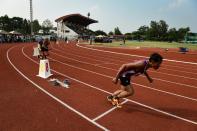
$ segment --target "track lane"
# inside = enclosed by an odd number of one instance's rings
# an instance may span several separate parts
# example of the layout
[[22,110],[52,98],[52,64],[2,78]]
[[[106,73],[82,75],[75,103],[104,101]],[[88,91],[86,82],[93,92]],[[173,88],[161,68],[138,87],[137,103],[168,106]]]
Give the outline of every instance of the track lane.
[[[72,75],[72,73],[74,70],[70,72],[67,72],[71,69],[67,69],[69,70],[65,71],[66,74],[66,72],[70,75]],[[57,63],[55,69],[56,67],[56,69],[60,67],[61,63],[60,65],[58,64]],[[158,94],[158,97],[162,95],[164,94]],[[80,75],[81,74],[79,70],[77,71]],[[87,75],[90,77],[90,74]],[[83,79],[85,78],[81,78],[79,79]],[[68,66],[66,69],[69,68]],[[172,100],[171,102],[173,103]],[[183,107],[182,104],[181,106]],[[176,99],[174,100],[176,101]],[[168,102],[167,100],[166,102]],[[98,76],[97,77],[98,79]],[[94,82],[93,81],[93,83],[94,83]],[[145,98],[145,100],[146,100],[146,99]],[[175,102],[175,103],[176,103],[177,102]],[[192,105],[192,104],[191,103],[191,105]]]
[[[177,83],[175,87],[174,83],[175,85],[175,82],[171,83],[167,82],[163,81],[165,82],[162,81],[162,86],[161,84],[161,80],[157,81],[157,78],[154,79],[156,79],[154,83],[153,84],[155,88],[157,88],[170,92],[177,93],[177,92],[181,94],[182,91],[182,94],[188,96],[196,98],[196,96],[197,90],[192,89],[197,87],[190,85],[192,86],[186,86],[182,84],[182,85]],[[97,66],[93,64],[87,64],[91,62],[81,63],[83,62],[79,60],[74,62],[81,62],[80,64],[80,68],[81,67],[85,69],[92,69],[93,71],[96,70],[100,73],[103,73],[103,71]],[[71,63],[72,59],[70,59],[71,57],[66,56],[66,55],[59,52],[59,56],[56,52],[55,55],[53,52],[52,54],[62,58],[62,59],[64,58],[63,62],[64,61],[65,62]],[[136,77],[135,79],[134,77],[134,82],[138,82],[137,83],[141,81],[142,84],[143,82],[143,85],[150,86],[150,85],[145,78],[146,77],[140,78],[141,77]],[[105,75],[109,75],[113,76],[117,71],[114,69],[106,71],[105,70]],[[79,63],[78,64],[75,66],[79,66]],[[191,81],[188,82],[191,84]],[[62,60],[60,59],[59,59],[60,61]],[[150,75],[152,73],[151,71]],[[103,66],[102,68],[104,69]],[[181,79],[176,79],[179,80]],[[75,60],[74,58],[73,60]],[[109,69],[111,69],[110,67]],[[152,76],[154,76],[153,74]],[[174,89],[173,87],[174,85]],[[185,79],[184,80],[185,82]],[[136,80],[138,81],[135,81]]]
[[[100,130],[99,127],[104,128],[98,124],[82,114],[79,113],[78,115],[76,114],[78,110],[72,108],[72,106],[74,105],[74,101],[78,101],[77,105],[81,105],[80,102],[84,102],[83,98],[79,99],[71,99],[74,98],[78,98],[81,96],[76,96],[72,90],[72,95],[73,97],[69,97],[69,91],[64,89],[65,88],[55,88],[48,83],[47,81],[40,78],[36,76],[36,74],[38,71],[38,65],[36,64],[32,64],[32,61],[28,60],[22,53],[21,51],[22,47],[19,46],[19,47],[14,48],[12,52],[10,52],[10,57],[11,61],[13,61],[16,66],[18,70],[23,71],[21,72],[25,74],[33,81],[34,81],[39,84],[39,87],[41,87],[45,90],[42,90],[46,93],[52,93],[48,95],[51,96],[56,100],[59,101],[59,106],[63,106],[60,104],[63,104],[64,109],[68,110],[68,111],[66,112],[71,112],[76,115],[76,117],[77,115],[79,120],[78,122],[83,125],[85,129]],[[93,92],[99,95],[103,95],[100,93],[98,93],[94,91],[92,92],[88,88],[88,93],[94,94],[93,93]],[[64,117],[68,119],[66,120],[65,118],[64,122],[66,121],[70,121],[70,118],[67,118],[66,114]],[[78,84],[78,85],[73,82],[72,83],[76,86],[82,86]],[[21,61],[23,61],[23,66],[20,65]],[[64,99],[66,94],[67,95],[68,95],[66,100]],[[79,91],[83,93],[83,88]],[[70,103],[72,103],[73,104],[70,108]],[[17,52],[21,52],[21,56],[19,53]],[[79,114],[82,116],[78,116]],[[72,112],[73,110],[75,113]],[[53,98],[52,101],[54,101]],[[88,109],[90,107],[89,105]],[[15,54],[17,53],[18,55]],[[56,73],[55,75],[57,76]],[[106,108],[108,109],[107,106]],[[76,121],[78,120],[73,120]],[[68,129],[70,128],[69,126]],[[78,94],[80,94],[79,92]],[[66,103],[67,101],[68,103]],[[109,105],[108,107],[110,107]],[[71,109],[69,110],[67,109]],[[84,122],[84,126],[83,124]],[[95,126],[99,126],[97,127]],[[32,70],[29,70],[30,69]],[[73,89],[74,91],[74,88]],[[48,92],[45,92],[46,91]],[[71,96],[71,93],[70,94]],[[102,97],[103,99],[103,96]],[[65,131],[65,128],[64,129]]]

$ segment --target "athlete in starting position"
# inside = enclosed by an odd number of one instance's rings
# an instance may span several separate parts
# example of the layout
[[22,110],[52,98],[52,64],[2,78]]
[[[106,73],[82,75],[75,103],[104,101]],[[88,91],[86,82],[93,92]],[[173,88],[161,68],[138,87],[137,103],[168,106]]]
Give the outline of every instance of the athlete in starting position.
[[131,86],[130,80],[132,76],[137,76],[141,74],[143,74],[146,76],[150,83],[154,82],[153,81],[153,79],[148,75],[147,70],[150,68],[152,68],[156,70],[159,68],[162,62],[163,58],[160,54],[156,53],[152,53],[154,54],[151,54],[149,59],[137,61],[132,63],[124,64],[121,66],[115,78],[113,78],[113,83],[117,84],[118,82],[119,81],[120,81],[121,89],[116,91],[111,95],[106,98],[113,103],[111,104],[118,106],[116,107],[121,107],[121,105],[119,103],[119,99],[121,98],[125,98],[134,94],[134,90],[132,84]]

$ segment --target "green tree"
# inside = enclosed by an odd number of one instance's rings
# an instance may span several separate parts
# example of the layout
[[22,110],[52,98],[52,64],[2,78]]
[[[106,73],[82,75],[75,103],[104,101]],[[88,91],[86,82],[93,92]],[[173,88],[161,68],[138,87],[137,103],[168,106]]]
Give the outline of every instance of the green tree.
[[38,20],[34,20],[33,23],[33,31],[36,35],[38,33],[41,28],[41,27]]
[[[5,16],[1,16],[0,19],[0,29],[4,30],[9,32],[10,31],[14,30],[19,32],[23,34],[30,34],[31,30],[30,32],[30,22],[29,20],[18,17],[9,18],[6,14]],[[34,20],[33,25],[34,31],[37,32],[38,32],[38,30],[42,27],[39,24],[38,20]]]
[[1,16],[0,19],[0,25],[1,29],[7,31],[11,31],[12,29],[10,19],[8,16],[9,15],[4,15],[6,16]]
[[23,21],[22,32],[21,33],[26,35],[31,33],[30,23],[31,22],[25,19]]
[[18,17],[14,17],[10,19],[11,29],[12,30],[18,31],[21,32],[22,30],[23,22],[23,18]]
[[141,26],[138,30],[138,34],[140,35],[140,39],[147,39],[148,35],[149,27],[144,25],[145,26]]
[[158,24],[158,30],[159,36],[159,40],[163,40],[163,41],[167,40],[167,37],[168,25],[164,20],[160,20]]
[[133,33],[125,33],[124,35],[127,40],[132,40],[133,39],[132,34]]
[[150,28],[147,33],[147,38],[151,40],[163,40],[163,41],[167,40],[167,36],[168,38],[167,34],[168,28],[168,24],[163,20],[158,21],[160,22],[152,21],[151,20],[150,27]]
[[148,34],[149,36],[147,37],[151,40],[159,40],[159,26],[157,22],[155,21],[151,21],[150,25],[150,29]]
[[174,41],[178,41],[178,38],[176,28],[171,28],[170,30],[169,28],[168,35],[168,41],[170,42]]
[[96,30],[98,31],[95,31],[95,34],[96,36],[101,35],[107,36],[107,35],[104,31],[100,30]]
[[179,28],[178,33],[178,41],[180,41],[184,40],[184,37],[186,34],[187,33],[190,31],[190,28],[188,27],[184,28]]
[[114,35],[114,34],[111,30],[108,34],[109,36]]
[[136,40],[140,40],[141,39],[141,35],[139,31],[136,31],[132,32],[132,39]]
[[114,30],[114,34],[117,35],[122,35],[122,34],[118,27],[117,26]]

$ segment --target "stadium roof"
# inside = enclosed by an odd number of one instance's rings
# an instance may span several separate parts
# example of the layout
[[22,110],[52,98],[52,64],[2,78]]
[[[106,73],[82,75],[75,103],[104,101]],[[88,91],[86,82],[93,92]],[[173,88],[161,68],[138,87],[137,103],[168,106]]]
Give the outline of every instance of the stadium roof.
[[59,18],[54,21],[57,22],[64,20],[62,21],[65,22],[66,21],[78,24],[85,26],[89,26],[87,25],[94,23],[98,23],[98,21],[91,19],[87,17],[83,16],[80,14],[69,14],[71,15],[66,15]]

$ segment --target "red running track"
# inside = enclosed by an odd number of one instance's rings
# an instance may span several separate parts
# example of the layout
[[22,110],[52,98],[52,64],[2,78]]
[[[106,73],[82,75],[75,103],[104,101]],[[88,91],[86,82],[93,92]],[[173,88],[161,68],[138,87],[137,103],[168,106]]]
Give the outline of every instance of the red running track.
[[36,76],[38,72],[38,59],[32,56],[33,46],[36,45],[31,44],[3,45],[0,46],[1,52],[0,66],[1,72],[0,101],[1,105],[0,112],[0,129],[3,130],[85,130],[133,130],[141,131],[156,130],[164,131],[168,130],[193,131],[197,130],[197,67],[194,55],[181,54],[170,52],[160,52],[166,59],[175,61],[164,61],[163,65],[158,71],[150,70],[149,73],[154,79],[154,84],[149,84],[145,77],[142,76],[133,78],[133,82],[135,90],[135,94],[127,99],[123,100],[124,104],[122,109],[113,108],[106,100],[106,96],[116,90],[120,86],[112,84],[111,80],[116,73],[121,64],[140,59],[145,59],[144,56],[148,56],[152,51],[142,49],[137,51],[128,49],[92,47],[85,45],[65,44],[63,43],[58,45],[52,44],[49,59],[51,70],[54,77],[62,80],[68,78],[72,83],[69,89],[54,87],[45,80]]

